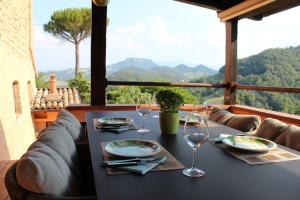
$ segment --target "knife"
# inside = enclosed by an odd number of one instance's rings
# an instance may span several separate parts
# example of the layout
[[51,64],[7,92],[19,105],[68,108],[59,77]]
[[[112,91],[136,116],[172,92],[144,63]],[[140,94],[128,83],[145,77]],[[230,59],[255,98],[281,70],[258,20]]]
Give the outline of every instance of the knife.
[[164,157],[152,158],[138,158],[122,160],[104,161],[102,164],[102,166],[107,167],[117,167],[128,166],[132,166],[147,163],[160,163],[166,160],[167,159],[166,156],[162,156]]

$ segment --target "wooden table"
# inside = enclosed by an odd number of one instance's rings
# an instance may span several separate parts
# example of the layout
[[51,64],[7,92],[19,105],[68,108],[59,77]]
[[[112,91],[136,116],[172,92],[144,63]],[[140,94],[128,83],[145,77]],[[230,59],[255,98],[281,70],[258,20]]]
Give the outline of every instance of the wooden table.
[[[118,134],[107,132],[94,131],[92,119],[107,116],[121,117],[132,117],[139,126],[142,122],[141,117],[137,113],[133,112],[90,112],[86,114],[87,127],[96,189],[98,199],[103,200],[158,200],[162,199],[169,200],[195,200],[206,199],[211,200],[273,200],[300,200],[300,160],[293,161],[251,166],[238,159],[231,156],[212,144],[206,143],[202,148],[198,149],[196,157],[196,165],[207,173],[203,178],[191,178],[184,176],[180,170],[170,171],[150,172],[143,176],[134,174],[108,175],[105,168],[100,167],[103,157],[100,143],[123,139],[147,139],[156,140],[186,166],[189,167],[192,161],[192,148],[187,145],[183,140],[181,131],[176,135],[164,135],[160,134],[158,119],[148,115],[146,122],[146,128],[151,129],[150,133],[142,134],[132,130]],[[221,133],[232,134],[238,134],[241,132],[221,125],[210,129],[211,137],[216,136]]]

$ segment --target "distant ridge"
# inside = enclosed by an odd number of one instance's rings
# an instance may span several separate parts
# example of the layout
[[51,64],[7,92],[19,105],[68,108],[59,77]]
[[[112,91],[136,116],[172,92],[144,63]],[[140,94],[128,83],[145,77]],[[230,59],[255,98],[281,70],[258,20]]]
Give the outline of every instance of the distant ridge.
[[[210,68],[204,65],[199,65],[195,67],[191,67],[183,64],[178,65],[174,67],[166,66],[161,66],[155,63],[153,60],[145,58],[135,58],[127,58],[111,65],[107,66],[107,76],[108,80],[125,81],[152,81],[156,80],[171,81],[188,81],[193,78],[207,76],[217,73],[217,71]],[[70,68],[70,69],[54,71],[56,74],[58,80],[68,81],[74,77],[74,69]],[[81,68],[80,71],[84,71],[86,74],[88,79],[90,79],[90,70],[87,68]],[[45,77],[48,78],[53,71],[45,72]]]

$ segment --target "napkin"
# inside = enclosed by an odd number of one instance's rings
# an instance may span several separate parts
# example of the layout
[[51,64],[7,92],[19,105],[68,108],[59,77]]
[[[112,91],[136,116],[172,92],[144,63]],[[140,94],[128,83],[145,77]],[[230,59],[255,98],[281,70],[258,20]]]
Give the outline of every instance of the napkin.
[[119,169],[132,172],[144,175],[145,174],[152,169],[161,163],[165,162],[167,159],[167,157],[165,156],[163,157],[158,161],[153,163],[142,163],[138,165],[129,166],[119,167],[117,168]]
[[98,123],[96,127],[96,128],[101,129],[107,131],[118,133],[124,132],[129,130],[132,129],[137,129],[135,125],[133,124],[119,126],[103,125],[99,123]]

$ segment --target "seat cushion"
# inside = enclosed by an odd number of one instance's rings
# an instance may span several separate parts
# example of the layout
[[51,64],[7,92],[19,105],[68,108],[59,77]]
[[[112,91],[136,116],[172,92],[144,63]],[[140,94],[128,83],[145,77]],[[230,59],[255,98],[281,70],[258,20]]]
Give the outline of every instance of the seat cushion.
[[48,194],[59,196],[70,196],[77,195],[81,192],[75,177],[66,163],[54,150],[44,144],[40,142],[34,142],[31,147],[30,150],[25,153],[18,162],[16,172],[16,177],[19,185],[29,191],[37,193]]
[[[52,149],[62,157],[72,171],[77,175],[79,174],[78,163],[78,158],[75,144],[71,136],[63,125],[55,123],[54,123],[48,127],[41,134],[37,140],[42,143],[46,145]],[[29,147],[29,151],[31,148],[33,147]]]
[[300,151],[300,127],[293,125],[289,125],[275,140],[276,143],[280,144],[293,149]]
[[60,124],[66,127],[67,130],[71,135],[74,141],[76,142],[80,141],[83,137],[83,128],[80,123],[74,115],[68,111],[64,109],[63,108],[60,112],[56,121],[56,123]]
[[258,129],[256,133],[256,136],[275,141],[279,135],[285,131],[288,127],[288,125],[276,119],[270,118],[266,118],[261,124]]
[[255,115],[242,115],[234,114],[226,110],[215,107],[214,107],[211,113],[208,118],[209,119],[216,122],[223,124],[232,128],[234,128],[241,131],[248,132],[253,131],[257,129],[261,121],[259,116]]

